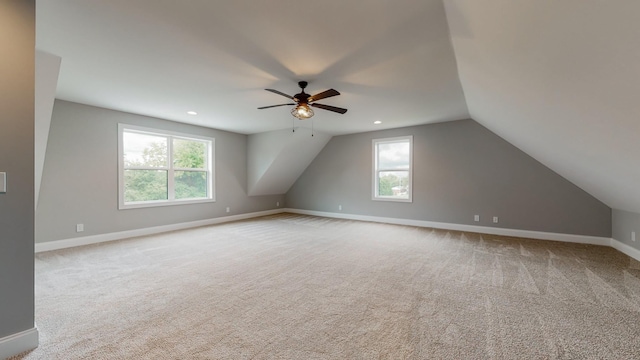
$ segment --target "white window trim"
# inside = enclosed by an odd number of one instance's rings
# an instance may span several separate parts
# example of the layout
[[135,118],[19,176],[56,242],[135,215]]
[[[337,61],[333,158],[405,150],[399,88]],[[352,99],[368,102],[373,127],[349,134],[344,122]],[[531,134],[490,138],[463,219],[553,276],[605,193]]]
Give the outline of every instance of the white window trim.
[[[404,202],[412,203],[413,183],[413,135],[404,136],[388,138],[372,139],[373,158],[372,173],[372,200],[379,201]],[[377,145],[383,143],[391,143],[405,141],[409,140],[409,162],[408,179],[409,193],[407,199],[396,198],[387,196],[377,196],[378,192],[378,171],[391,171],[395,169],[378,169],[377,152]]]
[[[118,123],[118,210],[141,208],[179,205],[215,202],[215,140],[214,138],[165,130]],[[123,135],[126,130],[136,131],[165,137],[201,140],[210,142],[211,146],[208,149],[207,159],[209,163],[208,180],[208,193],[210,196],[206,198],[190,199],[175,199],[173,192],[168,193],[169,200],[158,200],[130,203],[125,204],[124,197],[124,146]],[[172,141],[169,141],[167,150],[169,155],[169,162],[171,162]],[[168,175],[168,183],[169,189],[173,188],[173,177]],[[172,171],[191,170],[195,169],[173,168]],[[149,168],[155,170],[156,168]]]

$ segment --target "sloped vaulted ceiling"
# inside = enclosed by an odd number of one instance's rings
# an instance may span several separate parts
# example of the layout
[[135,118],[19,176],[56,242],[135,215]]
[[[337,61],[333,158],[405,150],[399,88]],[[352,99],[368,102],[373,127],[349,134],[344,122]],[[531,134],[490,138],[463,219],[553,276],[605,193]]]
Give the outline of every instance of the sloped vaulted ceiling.
[[[37,48],[62,57],[57,98],[77,102],[249,134],[290,128],[292,119],[285,107],[257,111],[256,107],[279,103],[285,99],[262,90],[267,87],[294,94],[298,80],[308,80],[311,93],[334,87],[343,93],[325,103],[350,109],[345,116],[322,111],[315,119],[316,129],[334,135],[468,118],[474,119],[613,208],[640,213],[640,0],[324,0],[320,2],[293,0],[176,1],[158,0],[37,0]],[[186,115],[187,109],[201,112],[196,118]],[[373,120],[383,120],[383,125],[372,125]]]
[[613,208],[640,213],[640,2],[636,0],[601,1],[597,0],[444,0],[445,6],[461,81],[471,117]]

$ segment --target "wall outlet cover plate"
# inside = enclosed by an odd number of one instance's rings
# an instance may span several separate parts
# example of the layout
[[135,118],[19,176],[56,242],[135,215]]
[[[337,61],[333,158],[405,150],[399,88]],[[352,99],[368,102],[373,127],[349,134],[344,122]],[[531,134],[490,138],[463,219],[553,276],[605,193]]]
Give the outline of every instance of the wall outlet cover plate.
[[0,172],[0,193],[6,193],[6,172]]

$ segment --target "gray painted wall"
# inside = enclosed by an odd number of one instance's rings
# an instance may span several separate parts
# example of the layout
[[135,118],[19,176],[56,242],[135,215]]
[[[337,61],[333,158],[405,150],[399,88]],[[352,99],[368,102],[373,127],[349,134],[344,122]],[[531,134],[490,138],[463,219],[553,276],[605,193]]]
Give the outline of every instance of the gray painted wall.
[[[274,209],[277,201],[284,205],[284,195],[247,197],[247,136],[238,134],[84,105],[56,100],[54,107],[41,188],[39,204],[36,215],[36,242],[43,242],[200,220],[230,215]],[[123,123],[215,138],[216,202],[210,203],[118,210],[118,185],[117,123]],[[85,231],[81,233],[74,232],[78,223],[84,224]],[[230,213],[225,212],[226,207],[232,208]]]
[[[342,212],[353,214],[516,229],[604,237],[611,237],[611,209],[607,206],[485,128],[472,119],[334,137],[286,194],[286,205],[291,208],[333,212],[338,212],[338,204],[343,206]],[[372,201],[372,139],[398,136],[414,135],[413,203],[404,203]],[[481,222],[473,222],[473,214],[481,215]],[[499,224],[491,223],[492,216],[499,216]]]
[[[612,214],[612,238],[640,250],[640,214],[636,213],[613,209]],[[636,236],[636,241],[632,241],[631,236],[631,232],[635,232]]]
[[0,59],[0,172],[7,172],[7,194],[0,194],[0,338],[33,328],[34,324],[34,118],[35,26],[35,1],[1,1],[0,6],[0,48],[3,54]]

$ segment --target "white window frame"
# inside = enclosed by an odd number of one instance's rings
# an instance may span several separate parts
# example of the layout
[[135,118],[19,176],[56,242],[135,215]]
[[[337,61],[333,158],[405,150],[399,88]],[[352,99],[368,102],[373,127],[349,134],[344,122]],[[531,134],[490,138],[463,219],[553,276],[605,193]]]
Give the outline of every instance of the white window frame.
[[[211,202],[215,202],[215,138],[182,133],[119,123],[118,126],[118,208],[121,210],[126,209],[191,204]],[[124,132],[132,132],[164,137],[168,139],[167,146],[168,168],[151,168],[154,170],[167,170],[168,178],[168,189],[167,200],[156,200],[125,203],[124,196],[125,191],[124,174]],[[203,141],[208,144],[207,163],[208,169],[196,169],[207,171],[207,192],[208,196],[204,198],[179,199],[175,199],[174,188],[174,178],[173,173],[176,171],[192,171],[195,169],[187,169],[174,167],[172,157],[173,153],[173,139],[179,139]]]
[[[413,135],[408,136],[404,136],[388,138],[374,139],[372,141],[373,155],[373,168],[372,196],[372,200],[380,201],[403,202],[412,203],[413,183]],[[409,141],[409,160],[408,179],[408,198],[405,199],[388,196],[378,196],[379,191],[379,183],[378,181],[380,172],[389,171],[398,171],[398,169],[390,169],[378,168],[378,144],[392,143],[405,142]]]

